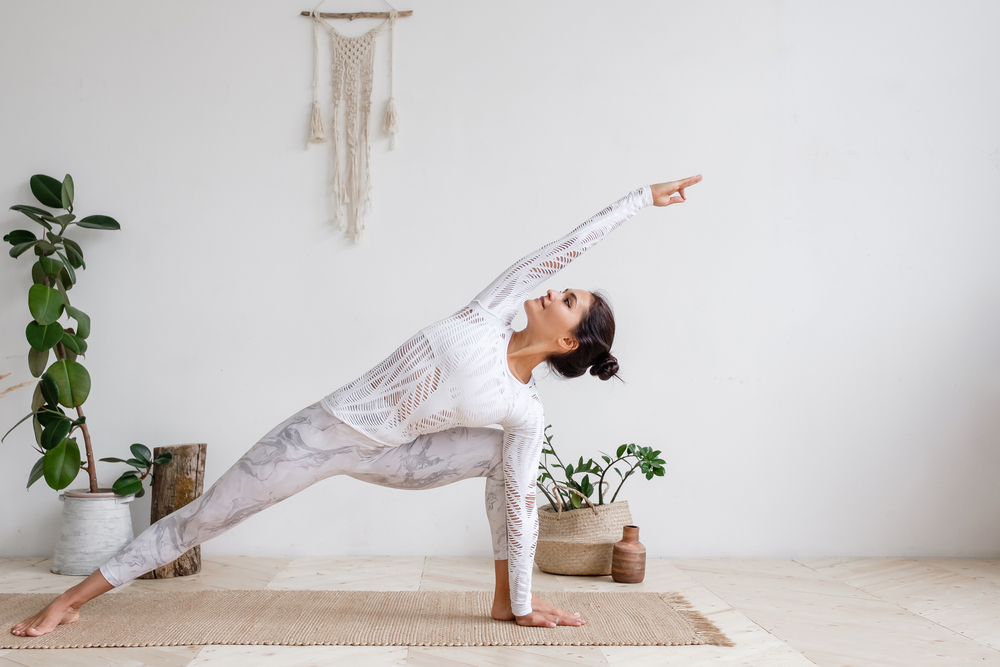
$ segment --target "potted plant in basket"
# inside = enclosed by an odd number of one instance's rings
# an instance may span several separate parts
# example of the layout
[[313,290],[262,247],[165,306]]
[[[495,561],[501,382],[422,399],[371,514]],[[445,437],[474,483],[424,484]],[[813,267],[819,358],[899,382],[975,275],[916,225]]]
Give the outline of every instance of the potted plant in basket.
[[[538,508],[539,536],[534,560],[542,571],[556,574],[579,575],[611,575],[614,544],[622,538],[622,527],[633,523],[627,501],[615,501],[626,480],[638,471],[648,479],[664,475],[663,460],[659,458],[661,451],[626,443],[617,448],[615,459],[602,452],[603,466],[591,459],[584,463],[581,455],[577,464],[564,464],[554,449],[548,425],[545,429],[545,440],[536,484],[550,503]],[[611,491],[612,470],[619,476],[618,487],[605,504],[605,485]],[[557,481],[551,470],[559,468],[563,473],[563,481]],[[597,504],[590,498],[597,490]],[[556,459],[552,464],[547,460],[550,455]],[[583,474],[579,481],[573,477]],[[620,467],[628,468],[623,474]]]
[[[31,191],[42,206],[67,211],[58,215],[40,207],[24,205],[11,206],[41,227],[40,237],[28,230],[16,229],[2,238],[12,246],[8,254],[15,259],[33,249],[36,260],[31,266],[32,284],[28,291],[28,308],[32,318],[24,332],[29,343],[28,364],[32,376],[39,378],[31,403],[31,411],[3,436],[2,441],[19,425],[30,418],[33,427],[36,449],[40,455],[29,474],[27,488],[42,478],[54,490],[65,490],[83,469],[88,472],[89,488],[64,492],[63,527],[53,560],[53,572],[64,574],[89,574],[132,539],[131,517],[126,503],[144,494],[143,479],[150,475],[154,466],[170,462],[169,452],[153,460],[150,450],[142,444],[131,444],[131,457],[126,460],[112,457],[99,460],[126,463],[134,468],[122,474],[110,489],[99,488],[90,434],[82,407],[91,390],[91,376],[77,358],[86,354],[91,327],[90,316],[70,304],[68,293],[77,281],[77,271],[86,269],[82,247],[65,233],[70,226],[102,230],[120,230],[119,222],[105,215],[91,215],[78,220],[74,214],[74,181],[68,173],[63,181],[37,174],[30,179]],[[83,437],[86,459],[82,461],[79,443],[73,436],[79,430]],[[64,316],[76,323],[68,327],[58,320]],[[69,416],[64,409],[75,409],[76,417]]]

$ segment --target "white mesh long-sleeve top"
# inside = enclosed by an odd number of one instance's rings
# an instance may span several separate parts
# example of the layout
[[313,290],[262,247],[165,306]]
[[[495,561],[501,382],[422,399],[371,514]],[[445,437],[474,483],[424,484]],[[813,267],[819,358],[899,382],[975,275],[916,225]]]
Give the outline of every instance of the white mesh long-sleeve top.
[[388,445],[402,445],[421,435],[460,426],[501,425],[504,430],[503,456],[507,525],[508,565],[512,610],[519,617],[531,612],[531,575],[538,533],[538,522],[535,498],[537,472],[543,443],[544,415],[533,377],[526,385],[510,372],[506,357],[513,330],[510,324],[529,293],[652,201],[651,190],[647,185],[629,193],[564,236],[515,262],[467,305],[454,314],[419,331],[376,367],[322,399],[325,409],[370,438]]

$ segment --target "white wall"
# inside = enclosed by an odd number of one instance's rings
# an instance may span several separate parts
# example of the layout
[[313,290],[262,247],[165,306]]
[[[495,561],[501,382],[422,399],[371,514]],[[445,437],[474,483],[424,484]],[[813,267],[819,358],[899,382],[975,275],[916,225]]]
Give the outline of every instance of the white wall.
[[[21,2],[0,4],[0,204],[32,203],[27,179],[34,173],[75,176],[79,212],[112,214],[122,232],[77,231],[89,263],[71,297],[94,318],[87,363],[95,382],[86,410],[99,456],[121,456],[129,443],[209,442],[206,482],[211,483],[270,427],[369,368],[420,327],[455,311],[513,260],[562,234],[635,186],[702,173],[684,205],[646,210],[545,287],[605,288],[613,296],[619,331],[615,347],[627,384],[542,379],[539,384],[560,453],[575,460],[630,441],[664,450],[667,478],[629,480],[624,492],[651,556],[1000,555],[1000,411],[1000,85],[996,2],[665,2],[477,3],[411,0],[414,16],[398,22],[396,90],[402,125],[397,151],[373,128],[374,211],[366,241],[356,246],[329,224],[324,196],[329,146],[305,148],[312,61],[311,27],[301,2]],[[353,554],[490,555],[481,479],[416,494],[339,478],[318,484],[205,545],[206,552],[260,555]],[[0,448],[0,557],[51,553],[62,505],[44,484],[23,490],[35,453],[24,425]],[[0,259],[1,389],[29,380],[24,336],[29,258]],[[3,430],[28,410],[29,388],[0,399]],[[387,97],[388,38],[378,44],[375,115]],[[325,4],[324,10],[379,9],[374,0]],[[0,216],[3,232],[25,225],[10,211]],[[122,466],[102,465],[102,482],[113,482]],[[360,21],[337,26],[356,35],[373,24]]]

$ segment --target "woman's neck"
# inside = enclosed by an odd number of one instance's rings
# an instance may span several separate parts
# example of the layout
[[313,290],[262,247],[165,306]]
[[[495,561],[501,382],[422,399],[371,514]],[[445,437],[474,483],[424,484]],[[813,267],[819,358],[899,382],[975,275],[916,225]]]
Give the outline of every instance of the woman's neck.
[[552,352],[549,345],[533,339],[529,331],[525,329],[520,331],[515,331],[510,340],[507,350],[507,364],[512,374],[524,384],[530,382],[532,372],[535,367],[545,361]]

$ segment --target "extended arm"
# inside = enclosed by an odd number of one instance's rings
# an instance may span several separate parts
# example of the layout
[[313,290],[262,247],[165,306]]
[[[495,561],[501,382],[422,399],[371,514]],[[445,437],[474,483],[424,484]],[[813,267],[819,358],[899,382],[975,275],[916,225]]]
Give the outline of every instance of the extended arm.
[[517,313],[521,304],[536,287],[604,238],[612,231],[644,207],[654,203],[652,188],[657,186],[645,186],[631,192],[580,225],[563,237],[522,258],[506,270],[474,299],[484,308],[509,324]]
[[511,598],[511,609],[515,616],[525,616],[532,612],[531,578],[538,535],[538,519],[535,499],[537,474],[543,441],[544,421],[541,405],[533,407],[517,427],[505,428],[503,447],[503,458],[508,545],[508,574]]
[[651,204],[662,207],[686,201],[685,189],[701,181],[701,174],[684,179],[645,186],[631,192],[580,225],[565,236],[524,257],[507,269],[473,300],[508,324],[513,320],[522,302],[533,289],[560,270],[585,251],[600,241],[642,208]]

